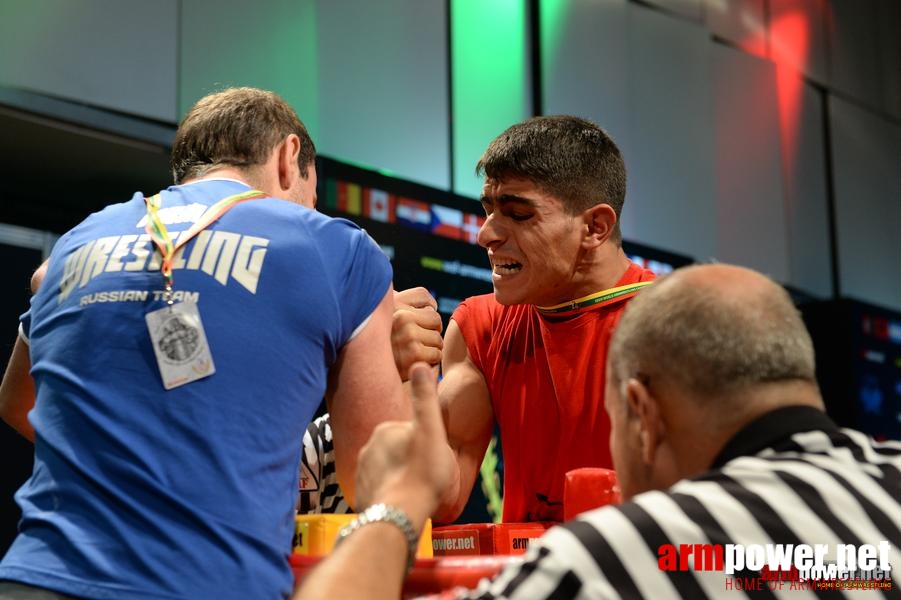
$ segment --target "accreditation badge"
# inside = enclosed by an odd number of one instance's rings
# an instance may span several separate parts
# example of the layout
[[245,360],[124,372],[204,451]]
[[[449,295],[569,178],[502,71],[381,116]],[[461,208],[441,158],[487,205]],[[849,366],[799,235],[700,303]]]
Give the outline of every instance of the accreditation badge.
[[164,388],[168,390],[214,374],[215,368],[196,303],[192,302],[180,302],[146,314],[145,318],[160,372]]

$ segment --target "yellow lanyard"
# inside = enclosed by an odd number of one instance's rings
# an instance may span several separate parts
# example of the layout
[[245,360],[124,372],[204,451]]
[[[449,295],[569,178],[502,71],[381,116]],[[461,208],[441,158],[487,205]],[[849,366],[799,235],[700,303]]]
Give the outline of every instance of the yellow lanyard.
[[654,282],[652,281],[646,281],[629,284],[605,290],[580,298],[568,302],[546,307],[536,306],[537,310],[544,314],[560,314],[578,310],[584,308],[598,306],[596,305],[604,306],[633,296],[644,287]]
[[181,248],[191,239],[237,204],[243,201],[267,197],[264,193],[258,190],[250,190],[245,192],[229,196],[208,207],[198,220],[192,224],[190,228],[182,233],[177,245],[172,239],[159,214],[162,204],[160,193],[144,199],[147,208],[148,222],[145,228],[151,239],[162,255],[161,271],[165,280],[165,297],[167,304],[172,305],[172,286],[173,282],[172,267],[173,258],[177,251]]

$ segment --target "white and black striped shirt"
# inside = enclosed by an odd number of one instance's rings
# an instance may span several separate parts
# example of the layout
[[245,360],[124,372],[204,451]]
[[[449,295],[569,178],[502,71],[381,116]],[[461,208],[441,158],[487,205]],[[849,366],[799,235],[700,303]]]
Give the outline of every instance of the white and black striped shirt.
[[346,514],[352,512],[345,500],[337,478],[333,440],[329,414],[325,414],[310,423],[304,435],[300,469],[299,493],[296,507],[298,514]]
[[730,544],[752,545],[781,544],[828,545],[823,563],[835,564],[838,546],[889,543],[889,562],[900,570],[893,590],[857,590],[871,598],[901,596],[901,442],[876,443],[860,432],[837,428],[825,414],[813,408],[797,406],[773,411],[750,425],[733,438],[706,475],[679,482],[669,490],[644,493],[623,504],[589,511],[575,520],[552,529],[529,549],[523,561],[461,598],[506,598],[523,600],[581,598],[730,598],[754,597],[803,599],[821,597],[841,597],[850,592],[821,589],[803,582],[764,582],[759,571],[743,570],[727,576],[722,570],[694,570],[690,555],[685,557],[689,570],[662,571],[658,566],[661,545]]

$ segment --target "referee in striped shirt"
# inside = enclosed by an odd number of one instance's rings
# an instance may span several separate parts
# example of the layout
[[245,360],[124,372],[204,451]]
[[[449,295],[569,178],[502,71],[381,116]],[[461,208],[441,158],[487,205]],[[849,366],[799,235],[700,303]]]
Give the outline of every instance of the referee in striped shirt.
[[[791,300],[780,286],[752,270],[723,264],[686,267],[656,282],[628,305],[610,345],[605,406],[612,420],[611,448],[625,503],[586,512],[571,522],[551,529],[522,559],[475,589],[444,597],[535,600],[545,598],[810,598],[843,596],[863,587],[868,598],[901,597],[891,567],[901,568],[901,442],[875,442],[860,432],[838,428],[826,415],[815,379],[813,344]],[[413,378],[414,422],[381,427],[362,453],[357,488],[361,506],[382,502],[397,509],[390,516],[357,527],[301,586],[299,598],[399,598],[409,550],[410,524],[416,534],[440,499],[452,471],[433,383],[425,366],[417,366]]]

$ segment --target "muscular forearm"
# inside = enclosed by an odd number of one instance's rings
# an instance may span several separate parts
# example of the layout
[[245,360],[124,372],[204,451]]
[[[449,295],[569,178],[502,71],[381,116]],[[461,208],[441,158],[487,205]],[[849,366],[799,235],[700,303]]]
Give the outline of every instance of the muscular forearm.
[[411,368],[413,420],[386,422],[377,427],[359,457],[356,487],[358,503],[369,507],[350,525],[349,533],[302,584],[297,596],[297,600],[321,598],[387,598],[393,600],[399,597],[406,567],[427,520],[435,511],[446,491],[453,486],[457,468],[456,458],[448,443],[443,426],[434,377],[426,363],[418,363]]
[[453,478],[453,482],[448,488],[431,516],[433,523],[437,525],[444,525],[453,523],[462,513],[469,499],[473,485],[472,484],[466,485],[461,476],[462,469],[458,461],[456,472]]

